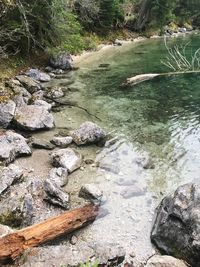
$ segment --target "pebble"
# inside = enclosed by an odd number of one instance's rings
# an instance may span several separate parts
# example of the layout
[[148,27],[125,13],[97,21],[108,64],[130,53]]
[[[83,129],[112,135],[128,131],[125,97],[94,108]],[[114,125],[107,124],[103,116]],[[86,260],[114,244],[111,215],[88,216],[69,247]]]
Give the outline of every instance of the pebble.
[[70,240],[70,242],[72,245],[76,245],[76,244],[78,241],[78,239],[76,235],[73,235]]

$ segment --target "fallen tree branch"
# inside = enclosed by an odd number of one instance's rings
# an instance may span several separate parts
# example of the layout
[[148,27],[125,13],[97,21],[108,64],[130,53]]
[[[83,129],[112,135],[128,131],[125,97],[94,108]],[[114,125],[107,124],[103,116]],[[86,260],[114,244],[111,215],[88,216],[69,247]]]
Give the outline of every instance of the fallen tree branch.
[[65,234],[69,233],[86,225],[89,223],[94,221],[98,214],[99,207],[92,204],[90,204],[80,208],[66,212],[60,215],[42,222],[12,233],[5,236],[0,239],[0,262],[4,262],[10,260],[15,260],[19,256],[26,250],[30,248],[34,247],[52,240]]
[[122,86],[132,86],[143,82],[146,81],[154,79],[155,77],[164,76],[169,76],[176,75],[185,74],[200,73],[200,70],[192,70],[190,71],[181,71],[173,72],[163,73],[159,73],[151,74],[153,73],[147,74],[145,74],[137,75],[127,79],[125,83],[122,84]]

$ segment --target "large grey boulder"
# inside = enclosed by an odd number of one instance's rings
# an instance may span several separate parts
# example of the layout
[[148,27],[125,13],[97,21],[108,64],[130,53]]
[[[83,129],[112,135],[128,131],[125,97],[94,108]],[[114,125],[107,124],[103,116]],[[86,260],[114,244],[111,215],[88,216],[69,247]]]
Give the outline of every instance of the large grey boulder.
[[18,127],[24,130],[33,131],[44,129],[50,129],[54,127],[54,119],[52,114],[48,111],[46,107],[42,106],[34,105],[25,105],[27,106],[18,107],[15,112],[15,115],[13,120],[17,127]]
[[23,156],[27,156],[32,154],[32,152],[30,148],[27,143],[25,138],[19,134],[16,133],[12,131],[6,131],[8,132],[1,133],[0,136],[0,160],[9,163],[15,160],[16,157]]
[[151,235],[151,239],[156,246],[163,252],[167,254],[185,260],[193,266],[200,266],[200,185],[189,183],[178,188],[175,193],[171,195],[164,198],[161,203],[157,209],[157,216],[155,220]]
[[166,256],[156,255],[150,258],[145,266],[146,267],[188,267],[188,265],[183,261],[170,256]]
[[10,123],[11,122],[13,118],[15,113],[16,105],[14,101],[10,100],[6,101],[8,102],[0,102],[0,127],[5,128],[7,128]]
[[65,186],[68,182],[68,173],[67,169],[60,167],[59,168],[55,168],[51,169],[49,173],[49,177],[48,179],[52,181],[54,181],[57,186],[61,187]]
[[50,60],[50,65],[54,68],[56,69],[69,70],[73,69],[73,60],[70,54],[66,53],[62,52],[64,53],[60,53],[51,57]]
[[69,209],[70,207],[70,201],[69,194],[67,193],[56,184],[55,182],[48,179],[44,182],[44,189],[46,193],[46,195],[44,198],[45,200],[54,205],[59,206],[65,209]]
[[42,82],[49,82],[51,79],[50,75],[46,73],[41,71],[38,69],[29,69],[25,74],[29,77],[34,79],[35,80]]
[[12,164],[7,167],[5,167],[1,170],[0,171],[0,195],[6,191],[12,184],[18,181],[22,178],[23,174],[23,169],[14,164]]
[[106,136],[106,132],[97,125],[95,123],[87,121],[80,125],[80,127],[76,130],[71,133],[73,140],[77,145],[81,145],[93,143],[97,143],[103,140]]
[[26,88],[28,92],[32,94],[33,93],[39,91],[41,88],[41,86],[39,82],[25,75],[20,75],[16,76],[16,79]]
[[72,149],[68,148],[66,149],[61,149],[56,151],[51,154],[51,158],[52,164],[56,167],[62,167],[68,170],[70,173],[79,168],[81,168],[80,167],[82,163],[82,156],[76,151]]

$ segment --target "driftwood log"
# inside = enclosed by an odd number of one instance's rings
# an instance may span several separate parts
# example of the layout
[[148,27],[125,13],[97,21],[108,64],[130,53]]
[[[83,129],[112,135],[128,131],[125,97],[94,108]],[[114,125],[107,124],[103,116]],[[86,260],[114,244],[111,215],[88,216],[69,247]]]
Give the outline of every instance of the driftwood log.
[[4,263],[7,261],[14,260],[23,253],[26,249],[37,246],[51,240],[80,228],[94,221],[98,214],[98,206],[93,205],[92,203],[81,208],[66,212],[58,216],[49,219],[45,221],[31,226],[7,235],[0,239],[0,262]]
[[200,73],[200,70],[193,70],[189,71],[177,71],[165,73],[157,73],[143,74],[137,75],[127,79],[125,83],[122,84],[122,86],[132,86],[141,83],[145,81],[151,80],[159,76],[168,76],[184,74],[191,74]]

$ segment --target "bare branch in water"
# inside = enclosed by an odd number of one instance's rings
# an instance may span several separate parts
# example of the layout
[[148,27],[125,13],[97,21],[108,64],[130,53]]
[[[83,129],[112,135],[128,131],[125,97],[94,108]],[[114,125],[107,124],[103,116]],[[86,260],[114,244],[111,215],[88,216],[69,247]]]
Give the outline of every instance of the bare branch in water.
[[186,49],[189,43],[185,43],[187,44],[183,46],[175,45],[175,46],[171,48],[168,46],[166,36],[164,39],[164,43],[168,53],[168,56],[166,57],[166,61],[162,60],[161,63],[170,69],[176,72],[179,71],[193,71],[200,70],[200,48],[198,49],[192,54],[190,59],[188,59],[188,57],[186,54]]

